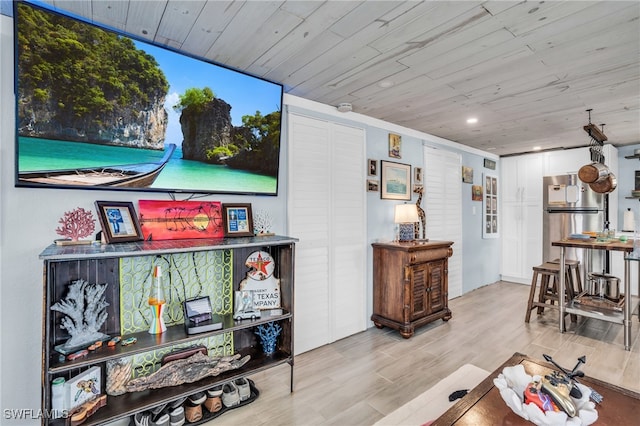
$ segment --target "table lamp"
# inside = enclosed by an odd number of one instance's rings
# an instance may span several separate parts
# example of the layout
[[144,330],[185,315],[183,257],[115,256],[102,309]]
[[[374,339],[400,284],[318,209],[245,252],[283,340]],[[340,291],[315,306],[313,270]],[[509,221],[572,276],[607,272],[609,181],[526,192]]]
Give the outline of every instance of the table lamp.
[[402,204],[395,206],[395,217],[394,222],[399,224],[399,241],[413,241],[415,238],[414,231],[415,223],[419,221],[419,218],[417,208],[415,204]]

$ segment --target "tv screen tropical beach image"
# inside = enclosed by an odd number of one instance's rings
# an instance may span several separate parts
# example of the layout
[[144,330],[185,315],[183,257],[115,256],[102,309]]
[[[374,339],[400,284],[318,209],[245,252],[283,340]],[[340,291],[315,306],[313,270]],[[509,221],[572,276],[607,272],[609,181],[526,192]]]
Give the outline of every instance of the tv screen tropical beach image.
[[111,29],[97,26],[83,20],[24,2],[16,2],[14,7],[16,106],[16,186],[200,193],[221,193],[277,195],[283,86],[278,84],[140,40]]

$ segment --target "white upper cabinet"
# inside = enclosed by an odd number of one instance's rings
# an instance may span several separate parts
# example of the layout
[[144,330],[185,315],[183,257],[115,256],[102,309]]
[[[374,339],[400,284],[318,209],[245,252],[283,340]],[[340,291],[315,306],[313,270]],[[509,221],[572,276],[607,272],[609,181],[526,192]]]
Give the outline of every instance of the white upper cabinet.
[[501,167],[503,195],[502,202],[542,202],[542,191],[543,157],[539,154],[526,155],[511,157],[506,157],[501,160]]

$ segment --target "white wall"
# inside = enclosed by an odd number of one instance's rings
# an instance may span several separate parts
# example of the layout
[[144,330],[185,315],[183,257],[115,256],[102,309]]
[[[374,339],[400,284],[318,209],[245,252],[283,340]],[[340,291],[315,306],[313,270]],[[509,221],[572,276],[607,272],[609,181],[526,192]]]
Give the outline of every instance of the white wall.
[[[413,167],[424,167],[423,146],[430,146],[458,153],[462,155],[462,164],[474,168],[474,184],[481,184],[482,172],[488,172],[498,175],[500,170],[499,158],[494,154],[467,147],[444,139],[352,112],[348,113],[338,113],[334,107],[320,104],[300,98],[285,96],[285,101],[288,105],[288,111],[364,128],[367,136],[367,158],[377,160],[380,168],[380,160],[393,161],[409,164]],[[462,184],[463,255],[462,285],[463,293],[500,280],[500,239],[482,239],[482,203],[471,200],[471,184]],[[367,319],[371,317],[373,296],[372,289],[372,249],[370,243],[394,239],[396,226],[393,220],[394,206],[403,202],[380,199],[380,193],[369,192],[367,196],[367,225],[368,245],[367,268]],[[396,159],[388,157],[388,136],[389,132],[402,135],[402,159]],[[484,158],[493,159],[497,164],[496,170],[484,169]],[[411,202],[415,202],[417,197],[414,193]]]
[[[77,207],[93,210],[94,200],[131,201],[137,204],[138,199],[169,199],[166,194],[127,192],[14,188],[15,122],[13,87],[13,19],[0,14],[0,273],[0,420],[3,425],[39,424],[39,420],[27,419],[6,419],[4,409],[38,409],[40,405],[42,324],[42,263],[38,257],[39,253],[58,236],[55,232],[58,220],[64,213]],[[367,137],[367,158],[388,159],[388,132],[401,134],[403,142],[403,157],[400,162],[423,167],[422,145],[427,144],[463,153],[463,165],[472,166],[477,173],[481,173],[483,157],[497,159],[494,155],[467,148],[449,141],[353,113],[341,114],[332,107],[285,95],[285,111],[292,111],[366,128]],[[481,218],[479,204],[474,215],[470,206],[470,185],[463,184],[463,221],[464,233],[463,288],[465,292],[499,279],[499,241],[481,239]],[[286,138],[286,113],[281,157],[279,197],[210,196],[206,199],[234,202],[251,202],[255,210],[264,209],[270,211],[276,219],[274,231],[286,235]],[[395,235],[393,220],[393,202],[379,199],[379,194],[368,193],[367,197],[368,205],[368,242],[393,239]],[[369,248],[367,268],[367,321],[372,313],[371,252]]]

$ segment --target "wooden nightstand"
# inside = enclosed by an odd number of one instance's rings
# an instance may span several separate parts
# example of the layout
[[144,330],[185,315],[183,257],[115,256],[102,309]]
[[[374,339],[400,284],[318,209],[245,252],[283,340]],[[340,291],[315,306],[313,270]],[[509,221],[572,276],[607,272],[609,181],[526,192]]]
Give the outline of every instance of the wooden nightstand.
[[416,328],[438,319],[449,320],[452,315],[448,307],[448,259],[453,253],[451,241],[406,242],[373,243],[373,291],[374,295],[372,320],[378,329],[386,326],[398,330],[403,337],[410,338]]

